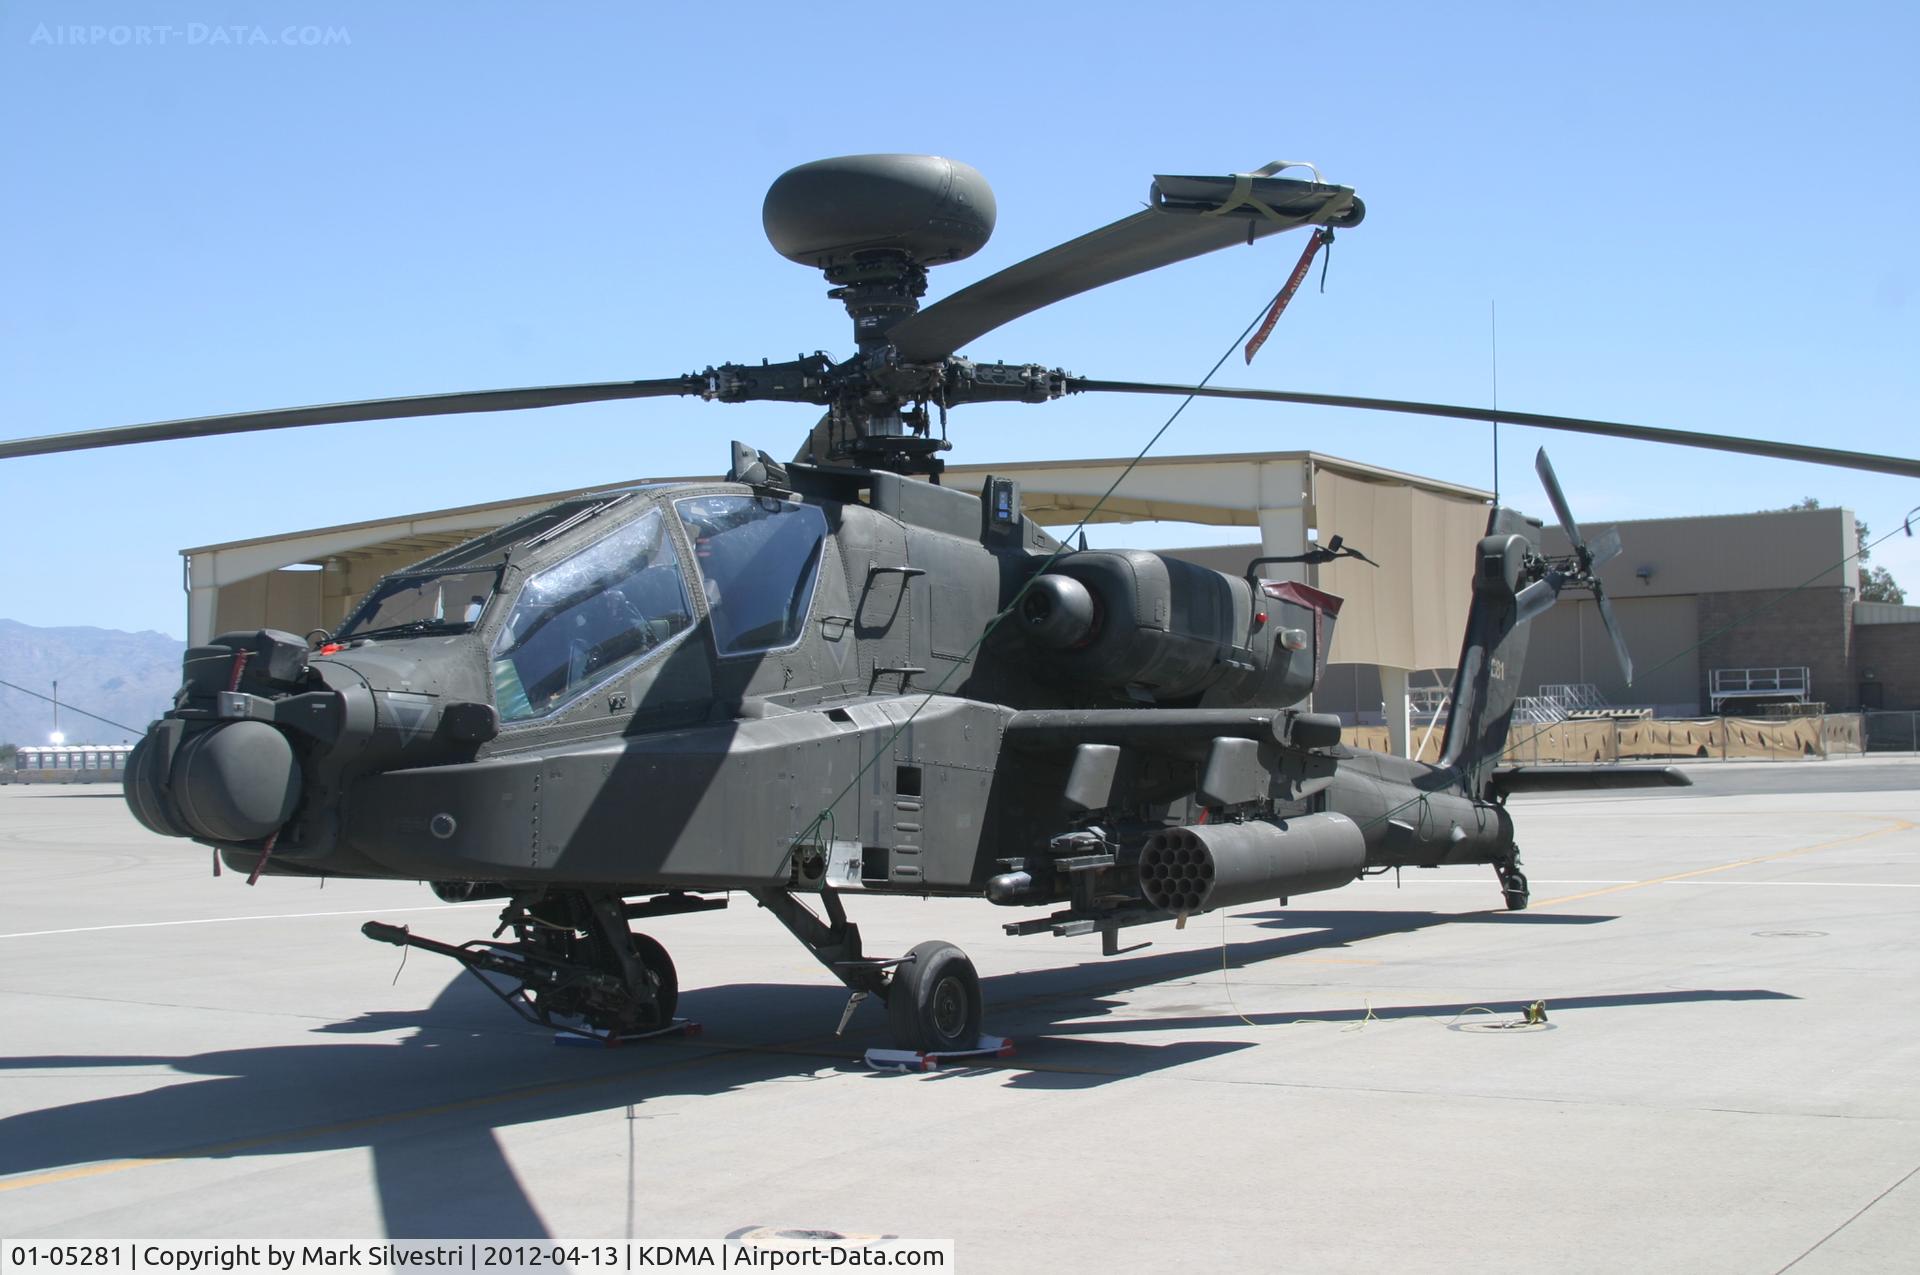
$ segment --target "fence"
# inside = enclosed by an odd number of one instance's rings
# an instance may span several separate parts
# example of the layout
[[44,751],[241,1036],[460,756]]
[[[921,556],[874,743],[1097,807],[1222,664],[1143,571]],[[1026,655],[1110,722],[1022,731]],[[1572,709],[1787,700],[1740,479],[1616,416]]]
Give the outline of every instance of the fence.
[[1920,712],[1884,711],[1865,712],[1865,741],[1867,752],[1881,752],[1920,753]]
[[[1545,724],[1515,722],[1510,730],[1505,760],[1515,763],[1571,762],[1598,763],[1637,759],[1685,759],[1794,760],[1803,758],[1863,755],[1867,750],[1920,749],[1920,713],[1853,713],[1775,720],[1723,717],[1695,719],[1574,719]],[[1351,746],[1389,752],[1386,727],[1348,727],[1343,740]],[[1420,743],[1420,761],[1438,761],[1441,740],[1438,732]],[[1901,720],[1876,729],[1870,745],[1867,717]]]
[[1717,708],[1727,700],[1735,698],[1753,698],[1807,700],[1810,690],[1810,669],[1805,666],[1787,667],[1723,668],[1711,670],[1709,680],[1709,706]]

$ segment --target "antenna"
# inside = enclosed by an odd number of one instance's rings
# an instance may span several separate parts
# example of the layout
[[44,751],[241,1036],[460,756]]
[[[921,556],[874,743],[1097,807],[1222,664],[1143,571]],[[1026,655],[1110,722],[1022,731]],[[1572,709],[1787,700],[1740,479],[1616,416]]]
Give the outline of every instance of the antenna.
[[[1497,415],[1498,408],[1497,312],[1497,303],[1489,299],[1492,408]],[[1492,422],[1492,448],[1494,505],[1499,505],[1499,423],[1497,419]]]

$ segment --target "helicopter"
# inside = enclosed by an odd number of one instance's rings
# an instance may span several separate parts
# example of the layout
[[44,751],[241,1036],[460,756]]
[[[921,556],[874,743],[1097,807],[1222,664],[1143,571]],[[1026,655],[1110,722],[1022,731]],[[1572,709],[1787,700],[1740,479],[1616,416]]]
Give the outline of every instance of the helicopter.
[[965,1050],[979,1039],[984,1007],[977,972],[958,946],[930,940],[899,956],[871,956],[846,908],[849,896],[958,896],[1047,913],[1006,923],[1009,934],[1099,935],[1110,956],[1127,928],[1325,890],[1402,866],[1489,865],[1509,909],[1529,901],[1508,796],[1520,790],[1685,783],[1667,767],[1527,768],[1502,765],[1531,622],[1569,589],[1591,592],[1630,682],[1632,664],[1595,570],[1621,550],[1618,535],[1583,536],[1543,450],[1535,465],[1572,552],[1545,554],[1539,520],[1496,506],[1473,553],[1471,602],[1437,764],[1345,748],[1339,718],[1303,708],[1326,661],[1341,599],[1260,569],[1358,554],[1335,539],[1292,559],[1257,558],[1235,576],[1155,552],[1070,547],[1022,513],[1019,483],[996,475],[971,492],[942,484],[949,410],[982,401],[1042,403],[1079,393],[1165,394],[1335,406],[1525,425],[1920,476],[1920,461],[1788,443],[1529,413],[1307,393],[1087,379],[1045,365],[974,362],[956,352],[1018,316],[1126,277],[1299,228],[1320,236],[1360,226],[1366,209],[1352,188],[1280,175],[1293,164],[1217,176],[1155,176],[1146,208],[921,307],[931,267],[969,258],[988,242],[998,211],[985,177],[957,160],[870,154],[802,164],[774,181],[762,209],[769,241],[787,259],[821,271],[854,324],[854,355],[717,366],[673,378],[389,398],[0,441],[0,458],[256,430],[650,397],[789,402],[824,410],[792,461],[736,441],[723,480],[638,486],[575,496],[384,577],[333,633],[230,632],[185,652],[181,690],[128,758],[125,800],[147,830],[200,842],[236,873],[425,880],[443,900],[502,900],[495,936],[454,945],[370,921],[368,938],[449,956],[536,1025],[613,1041],[672,1030],[680,995],[673,959],[638,923],[753,898],[850,991],[840,1030],[866,998],[882,1000],[896,1045],[920,1052]]

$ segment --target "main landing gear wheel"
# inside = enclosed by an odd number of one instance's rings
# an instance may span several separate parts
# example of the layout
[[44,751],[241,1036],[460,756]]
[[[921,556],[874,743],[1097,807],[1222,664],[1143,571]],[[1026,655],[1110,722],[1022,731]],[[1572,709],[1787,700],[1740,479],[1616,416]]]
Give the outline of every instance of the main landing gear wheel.
[[651,987],[654,995],[656,1020],[653,1025],[656,1029],[672,1025],[677,1007],[678,986],[676,969],[668,953],[661,944],[650,936],[636,931],[631,934],[634,952],[644,969],[644,977]]
[[918,944],[894,971],[887,995],[887,1007],[894,1040],[899,1048],[927,1053],[972,1049],[979,1040],[982,1015],[982,1001],[978,976],[969,958],[957,947],[947,942],[931,941]]

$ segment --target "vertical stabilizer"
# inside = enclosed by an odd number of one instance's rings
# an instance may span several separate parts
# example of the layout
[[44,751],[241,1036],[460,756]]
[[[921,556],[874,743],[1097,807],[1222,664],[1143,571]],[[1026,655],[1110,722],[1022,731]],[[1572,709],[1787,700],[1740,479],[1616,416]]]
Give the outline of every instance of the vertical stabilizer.
[[1498,763],[1505,748],[1524,663],[1527,635],[1516,595],[1522,586],[1527,555],[1537,552],[1538,523],[1511,509],[1495,508],[1476,554],[1473,594],[1460,661],[1455,677],[1440,767],[1455,773],[1463,791],[1474,798],[1483,794],[1489,773]]

